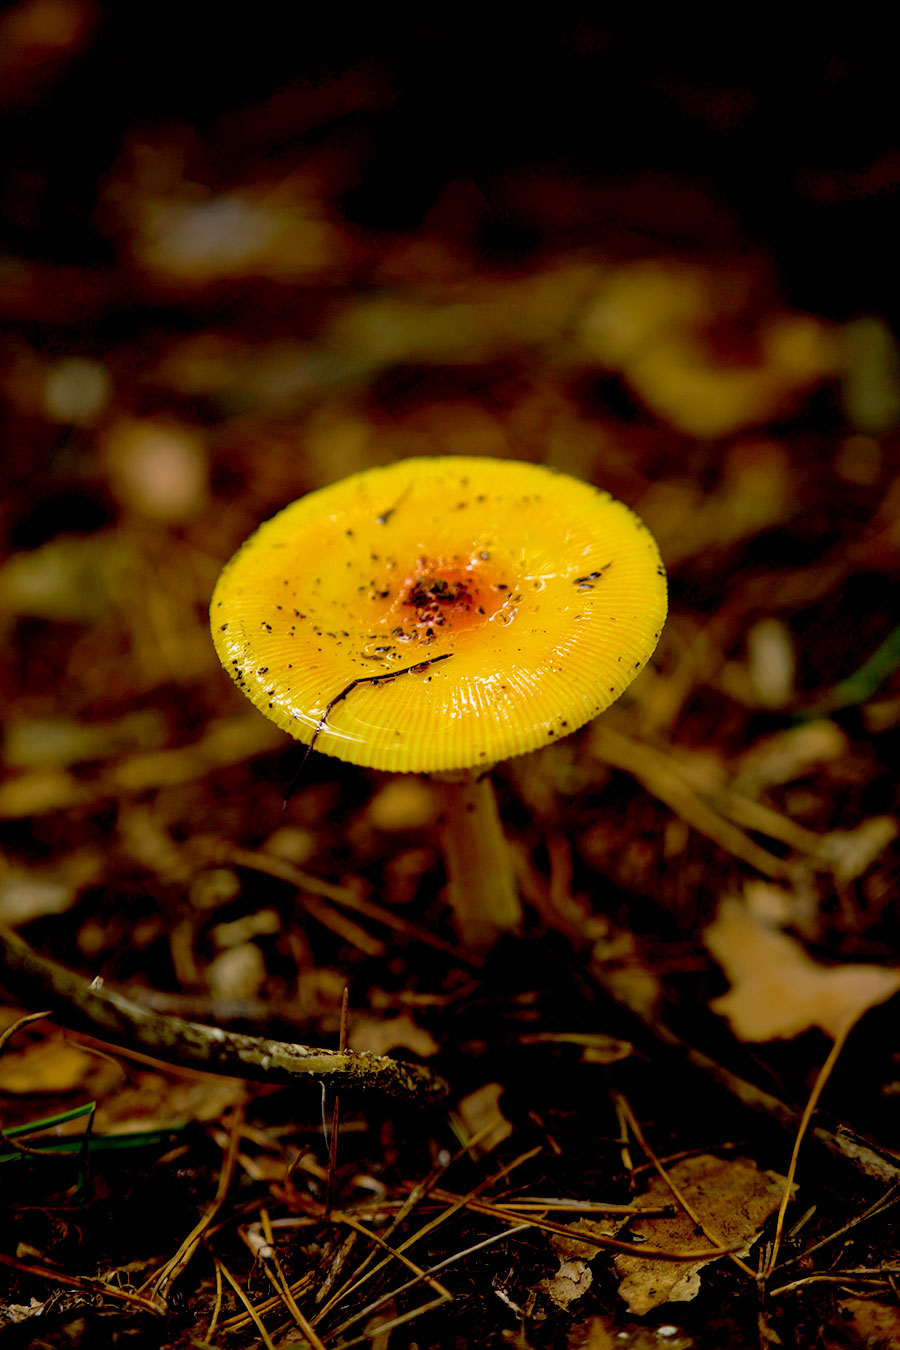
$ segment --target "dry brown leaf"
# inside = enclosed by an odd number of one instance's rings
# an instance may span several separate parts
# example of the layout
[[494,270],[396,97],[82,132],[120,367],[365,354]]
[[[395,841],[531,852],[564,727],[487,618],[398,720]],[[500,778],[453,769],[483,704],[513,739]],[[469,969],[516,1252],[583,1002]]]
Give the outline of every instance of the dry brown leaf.
[[438,1053],[439,1046],[429,1032],[416,1024],[409,1013],[405,1012],[393,1018],[383,1019],[366,1017],[354,1018],[351,1033],[351,1041],[354,1051],[367,1051],[377,1054],[387,1054],[399,1047],[403,1047],[423,1057],[428,1057]]
[[565,1310],[574,1302],[581,1298],[590,1288],[593,1281],[593,1276],[589,1265],[583,1260],[575,1258],[562,1261],[556,1274],[540,1281],[538,1286],[551,1300],[556,1306]]
[[240,1080],[208,1074],[179,1078],[151,1070],[136,1070],[132,1067],[128,1084],[99,1103],[94,1120],[95,1132],[102,1135],[115,1135],[141,1131],[175,1128],[187,1122],[216,1120],[230,1108],[244,1101],[246,1097],[246,1085]]
[[897,1307],[861,1298],[850,1298],[840,1302],[841,1315],[860,1338],[860,1344],[871,1350],[892,1350],[900,1344],[900,1311]]
[[496,1147],[512,1134],[512,1125],[503,1115],[498,1103],[504,1089],[498,1082],[486,1084],[460,1100],[457,1109],[468,1137],[481,1136],[475,1152],[475,1156],[480,1156]]
[[705,931],[705,943],[730,980],[732,989],[712,1003],[715,1011],[728,1018],[735,1035],[748,1042],[792,1037],[814,1026],[836,1040],[863,1012],[892,996],[900,987],[900,969],[876,966],[850,965],[828,968],[815,963],[796,940],[752,917],[746,907],[735,898],[726,898],[721,904],[717,918]]
[[15,1095],[57,1093],[66,1093],[84,1085],[86,1081],[98,1068],[98,1058],[63,1040],[61,1036],[52,1035],[17,1053],[6,1053],[0,1061],[0,1091]]
[[[550,1235],[550,1244],[555,1254],[562,1261],[573,1259],[593,1260],[600,1252],[604,1244],[604,1239],[615,1236],[628,1220],[624,1218],[612,1218],[602,1221],[584,1218],[566,1225],[567,1234],[555,1233]],[[600,1242],[591,1241],[596,1237]]]
[[[740,1243],[744,1254],[759,1236],[763,1224],[777,1210],[785,1179],[774,1173],[760,1171],[749,1158],[721,1159],[712,1155],[700,1155],[679,1161],[669,1169],[669,1176],[707,1227],[707,1232],[727,1248]],[[676,1262],[618,1254],[613,1258],[621,1280],[618,1291],[632,1313],[641,1315],[665,1303],[691,1301],[700,1290],[700,1271],[713,1257],[690,1262]],[[685,1251],[709,1247],[709,1236],[698,1232],[691,1217],[681,1210],[672,1216],[653,1216],[629,1224],[631,1235],[666,1249]],[[671,1203],[671,1193],[662,1178],[656,1177],[635,1203],[640,1206],[656,1206]]]

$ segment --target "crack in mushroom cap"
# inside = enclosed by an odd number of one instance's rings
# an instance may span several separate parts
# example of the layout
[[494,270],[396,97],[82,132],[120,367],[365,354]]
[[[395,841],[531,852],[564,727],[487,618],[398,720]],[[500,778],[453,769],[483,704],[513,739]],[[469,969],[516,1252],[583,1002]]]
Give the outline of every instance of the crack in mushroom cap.
[[225,566],[212,597],[211,627],[219,659],[252,703],[292,736],[351,763],[393,771],[428,772],[484,766],[539,747],[582,726],[617,699],[654,652],[667,613],[666,578],[655,541],[635,513],[604,491],[564,474],[531,463],[468,457],[414,458],[367,470],[302,497],[260,527]]

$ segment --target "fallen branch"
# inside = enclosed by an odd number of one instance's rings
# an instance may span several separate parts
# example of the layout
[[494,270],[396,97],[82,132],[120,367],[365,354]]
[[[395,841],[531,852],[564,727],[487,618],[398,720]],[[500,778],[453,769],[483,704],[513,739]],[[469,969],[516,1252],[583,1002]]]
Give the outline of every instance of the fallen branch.
[[365,1090],[424,1106],[437,1104],[448,1092],[445,1083],[427,1069],[368,1052],[334,1051],[242,1034],[158,1014],[37,954],[20,936],[0,927],[0,978],[5,989],[21,1003],[46,1007],[55,1021],[73,1030],[143,1052],[167,1062],[237,1078],[294,1086],[305,1080],[344,1091]]
[[[593,977],[615,1003],[630,1014],[657,1043],[673,1052],[748,1108],[768,1118],[792,1134],[796,1134],[801,1124],[801,1113],[751,1082],[741,1077],[682,1039],[654,1012],[649,1011],[638,998],[630,998],[626,983],[608,978],[601,964],[595,963],[592,969]],[[809,1131],[810,1136],[830,1153],[848,1163],[858,1172],[868,1177],[894,1185],[900,1185],[900,1160],[839,1121],[828,1129],[817,1112],[817,1122]]]

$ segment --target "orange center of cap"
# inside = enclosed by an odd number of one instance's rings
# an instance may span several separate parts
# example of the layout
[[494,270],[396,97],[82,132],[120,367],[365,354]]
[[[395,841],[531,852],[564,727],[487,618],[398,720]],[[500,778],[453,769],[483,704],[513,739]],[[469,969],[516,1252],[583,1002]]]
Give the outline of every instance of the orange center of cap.
[[372,615],[373,626],[382,630],[371,654],[387,661],[410,656],[410,644],[429,645],[441,638],[455,638],[468,631],[480,629],[493,620],[508,623],[515,608],[514,592],[486,551],[467,560],[457,557],[442,559],[418,558],[414,569],[395,590],[391,580],[382,589],[374,591],[371,598],[377,602],[377,612]]

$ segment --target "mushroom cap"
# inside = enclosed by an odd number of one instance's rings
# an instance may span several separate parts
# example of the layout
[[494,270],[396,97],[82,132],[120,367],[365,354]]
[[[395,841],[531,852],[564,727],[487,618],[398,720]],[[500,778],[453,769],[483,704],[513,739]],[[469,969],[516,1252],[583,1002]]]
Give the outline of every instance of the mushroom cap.
[[262,525],[224,567],[211,602],[211,625],[216,651],[232,678],[259,709],[299,741],[355,764],[393,771],[424,772],[482,767],[549,743],[586,723],[615,700],[652,656],[668,610],[666,580],[656,543],[637,515],[606,492],[569,476],[532,463],[471,457],[412,458],[361,472],[304,496]]

